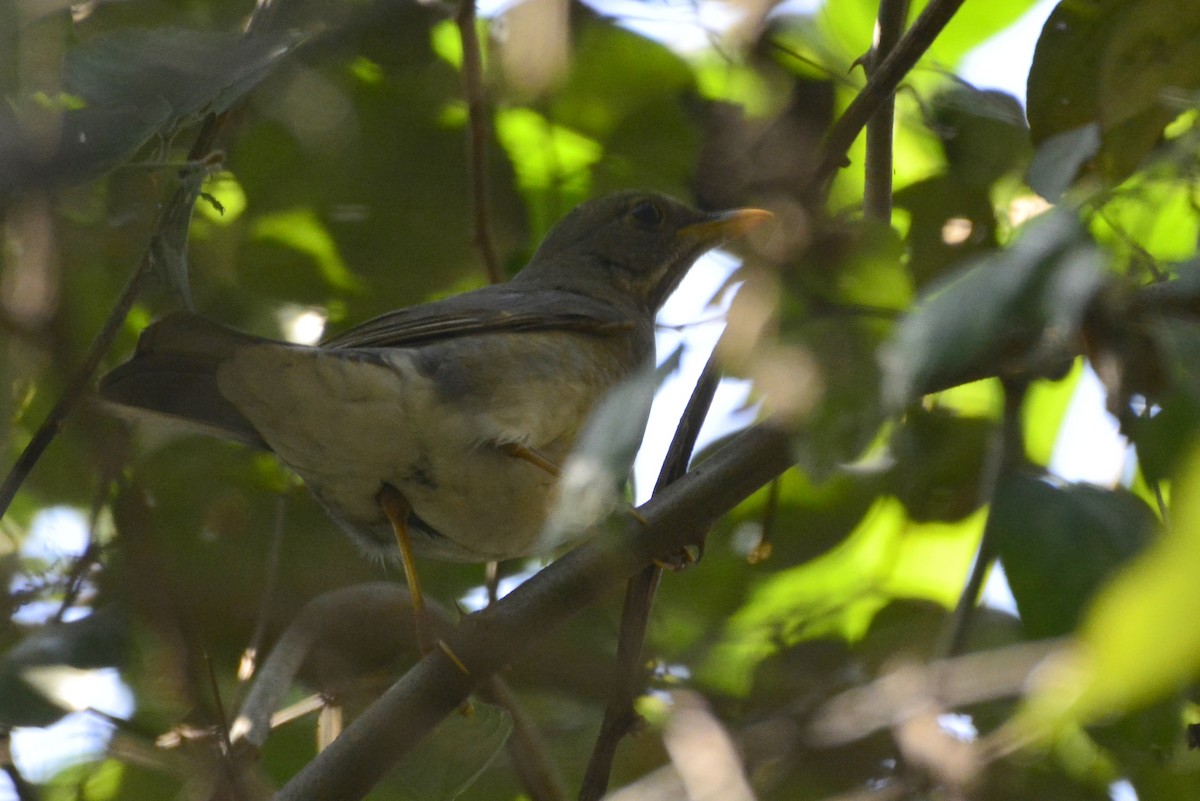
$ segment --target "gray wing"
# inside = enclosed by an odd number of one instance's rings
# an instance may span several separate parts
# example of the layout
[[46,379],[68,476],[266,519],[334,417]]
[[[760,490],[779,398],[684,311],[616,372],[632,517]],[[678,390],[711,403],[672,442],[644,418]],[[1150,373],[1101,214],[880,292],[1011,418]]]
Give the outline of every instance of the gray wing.
[[450,338],[494,332],[565,330],[599,334],[630,330],[635,327],[635,316],[631,312],[580,294],[554,289],[531,290],[525,286],[517,291],[507,285],[498,285],[447,298],[443,300],[389,312],[329,338],[321,343],[323,347],[348,348],[410,347]]

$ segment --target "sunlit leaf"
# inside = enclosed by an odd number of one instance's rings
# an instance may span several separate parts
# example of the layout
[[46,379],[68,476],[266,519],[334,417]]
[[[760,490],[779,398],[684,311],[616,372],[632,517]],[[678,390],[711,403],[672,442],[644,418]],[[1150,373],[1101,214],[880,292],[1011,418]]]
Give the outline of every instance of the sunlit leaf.
[[1077,360],[1068,375],[1057,381],[1037,381],[1031,385],[1022,408],[1022,415],[1026,456],[1035,464],[1043,466],[1048,465],[1059,438],[1060,429],[1083,372],[1083,362]]
[[753,667],[780,647],[811,638],[835,636],[853,641],[861,637],[878,611],[894,598],[922,598],[948,606],[955,603],[978,544],[985,516],[981,511],[956,524],[912,522],[899,501],[891,497],[879,500],[851,536],[834,550],[806,564],[777,573],[754,588],[746,605],[728,621],[724,641],[713,653],[702,673],[706,681],[724,690],[736,693],[746,692]]
[[1023,722],[1037,730],[1053,729],[1067,721],[1089,722],[1112,716],[1146,705],[1195,677],[1200,670],[1200,629],[1193,624],[1200,615],[1200,594],[1196,593],[1195,565],[1200,562],[1200,455],[1194,451],[1179,475],[1170,530],[1120,573],[1099,594],[1079,625],[1078,642],[1040,673],[1025,706]]
[[1103,255],[1085,236],[1078,221],[1068,213],[1058,213],[1035,220],[1012,247],[982,259],[930,289],[923,301],[903,320],[883,354],[885,396],[893,408],[900,408],[942,382],[969,377],[961,374],[975,363],[1025,357],[1019,338],[1048,331],[1061,341],[1078,329],[1088,303],[1105,282]]
[[253,225],[253,235],[257,238],[278,243],[310,257],[318,268],[323,278],[331,287],[352,291],[359,289],[359,284],[344,262],[336,244],[321,221],[308,209],[298,209],[293,211],[281,212],[258,218]]

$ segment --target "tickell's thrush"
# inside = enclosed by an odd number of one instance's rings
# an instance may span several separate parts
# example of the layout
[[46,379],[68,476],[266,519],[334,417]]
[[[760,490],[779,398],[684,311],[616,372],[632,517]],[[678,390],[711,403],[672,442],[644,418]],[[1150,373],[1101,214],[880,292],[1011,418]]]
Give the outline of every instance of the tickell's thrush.
[[699,255],[762,223],[770,214],[752,209],[708,214],[659,195],[620,192],[578,206],[552,229],[527,266],[508,283],[385,314],[311,347],[244,335],[191,314],[175,313],[147,328],[133,358],[101,379],[101,397],[134,413],[172,417],[212,434],[271,450],[302,478],[333,519],[369,551],[380,553],[407,548],[440,559],[480,562],[518,557],[562,545],[540,537],[557,472],[594,406],[608,390],[653,359],[655,314]]

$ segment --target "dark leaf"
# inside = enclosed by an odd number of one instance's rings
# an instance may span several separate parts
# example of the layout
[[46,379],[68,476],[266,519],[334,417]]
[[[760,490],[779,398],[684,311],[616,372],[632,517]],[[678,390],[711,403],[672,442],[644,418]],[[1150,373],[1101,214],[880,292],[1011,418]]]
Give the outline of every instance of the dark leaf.
[[1105,180],[1116,183],[1130,174],[1160,141],[1164,127],[1183,110],[1183,96],[1200,86],[1200,64],[1193,55],[1200,40],[1200,6],[1175,0],[1088,0],[1060,3],[1048,19],[1037,44],[1028,84],[1028,114],[1034,142],[1038,144],[1058,135],[1098,123],[1101,143],[1095,167]]
[[1059,487],[1033,476],[1017,475],[1002,480],[995,495],[989,526],[1028,636],[1035,638],[1063,635],[1074,629],[1086,604],[1104,580],[1146,544],[1158,521],[1143,501],[1130,492],[1080,484]]
[[896,410],[935,388],[969,379],[974,365],[987,364],[994,368],[1017,367],[1042,355],[1029,341],[1061,344],[1074,338],[1089,302],[1104,285],[1103,253],[1087,238],[1077,219],[1063,211],[1036,220],[1010,248],[979,260],[931,288],[923,300],[903,320],[881,355],[884,372],[884,398]]
[[63,67],[63,81],[68,90],[81,96],[91,105],[113,108],[140,107],[165,101],[174,119],[179,120],[208,111],[222,112],[263,79],[296,42],[295,37],[279,35],[246,37],[239,33],[160,28],[156,29],[126,29],[104,35],[69,53]]
[[64,670],[84,670],[117,665],[123,660],[126,642],[125,625],[120,615],[111,609],[96,612],[75,622],[49,624],[37,629],[0,658],[0,724],[8,726],[48,726],[71,710],[65,702],[53,692]]
[[987,447],[994,424],[985,418],[963,417],[943,409],[926,410],[920,409],[909,413],[893,440],[891,450],[896,460],[891,472],[895,493],[905,505],[911,519],[923,522],[935,520],[953,521],[961,519],[978,508],[981,500],[979,483]]
[[1099,123],[1088,123],[1080,127],[1055,134],[1045,139],[1037,149],[1025,177],[1030,186],[1050,202],[1057,202],[1065,191],[1073,184],[1080,171],[1098,152],[1101,146]]
[[1023,110],[1017,99],[1006,93],[993,90],[983,91],[964,85],[956,86],[935,96],[930,107],[930,126],[941,141],[948,161],[949,172],[962,182],[977,187],[988,187],[1002,176],[1020,167],[1029,158],[1030,142]]

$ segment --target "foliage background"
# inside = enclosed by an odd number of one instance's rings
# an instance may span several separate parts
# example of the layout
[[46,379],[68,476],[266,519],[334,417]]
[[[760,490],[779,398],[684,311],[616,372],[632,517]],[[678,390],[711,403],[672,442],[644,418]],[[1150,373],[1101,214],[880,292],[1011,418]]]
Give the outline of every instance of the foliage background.
[[[1144,798],[1190,798],[1199,768],[1184,734],[1198,719],[1191,682],[1200,659],[1193,575],[1200,559],[1195,456],[1199,206],[1197,192],[1200,10],[1176,0],[1063,2],[1045,25],[1029,80],[1028,123],[1014,99],[964,85],[952,73],[966,53],[1017,18],[1031,3],[965,3],[897,93],[894,161],[867,179],[861,136],[829,188],[813,183],[825,133],[860,90],[878,4],[845,0],[807,17],[745,3],[738,23],[714,31],[711,46],[680,56],[593,7],[534,0],[477,26],[484,37],[487,132],[469,127],[456,9],[432,3],[288,1],[260,9],[255,37],[243,39],[246,1],[18,3],[0,5],[0,182],[6,243],[0,275],[0,374],[7,463],[12,464],[77,376],[91,342],[147,251],[153,268],[104,362],[117,364],[148,320],[183,303],[248,331],[280,337],[301,312],[317,312],[333,328],[487,281],[472,235],[475,178],[486,175],[489,228],[504,272],[518,270],[554,219],[585,197],[633,186],[670,192],[712,207],[763,205],[780,218],[773,232],[751,240],[721,357],[787,429],[792,468],[714,527],[699,566],[664,577],[649,626],[646,712],[653,727],[622,744],[612,785],[632,784],[665,763],[687,776],[670,735],[694,690],[740,748],[741,774],[762,798],[888,797],[1105,798],[1118,778]],[[247,691],[236,670],[248,645],[269,650],[307,602],[332,590],[395,576],[360,557],[272,458],[206,439],[130,436],[83,397],[16,494],[0,528],[7,625],[0,628],[0,722],[17,729],[49,725],[66,712],[46,694],[45,666],[117,667],[136,704],[109,749],[31,785],[7,764],[15,790],[29,798],[250,797],[284,784],[316,754],[315,714],[279,727],[260,754],[223,756],[218,733]],[[545,754],[574,796],[603,712],[621,610],[613,594],[531,644],[505,676],[546,738]],[[501,754],[508,718],[480,700],[475,725],[454,720],[372,792],[375,796],[497,798],[536,794]],[[1086,358],[1138,453],[1123,488],[1065,485],[1043,471]],[[416,658],[396,651],[400,619],[363,615],[304,673],[287,700],[320,690],[351,719]],[[24,547],[41,511],[61,505],[81,510],[92,523],[85,555],[60,561]],[[977,579],[997,557],[1004,563],[1021,618],[974,606]],[[446,604],[481,585],[480,568],[422,563],[425,584]],[[1043,666],[1004,673],[1002,647],[1066,635]],[[864,181],[894,175],[894,211],[862,210]],[[986,654],[962,674],[914,667],[967,650]],[[967,712],[971,735],[957,740],[935,724],[950,709]],[[219,118],[217,141],[181,169],[194,140]],[[486,152],[486,166],[471,166],[471,133]],[[169,198],[200,196],[189,219]],[[839,707],[825,703],[860,684],[868,688]],[[898,694],[877,676],[915,680]],[[969,693],[946,676],[972,676]]]

